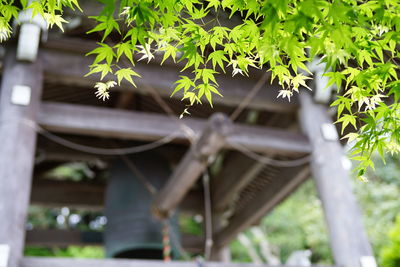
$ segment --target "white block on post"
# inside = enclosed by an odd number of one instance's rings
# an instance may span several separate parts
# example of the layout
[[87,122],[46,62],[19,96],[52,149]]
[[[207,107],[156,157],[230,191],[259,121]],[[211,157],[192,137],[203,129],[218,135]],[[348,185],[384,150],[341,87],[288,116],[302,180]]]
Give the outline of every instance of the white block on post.
[[361,267],[377,267],[377,264],[375,258],[371,256],[362,256],[360,259]]
[[7,267],[8,265],[8,261],[10,250],[10,249],[9,245],[5,244],[0,244],[0,267]]
[[15,85],[14,87],[13,85],[11,96],[11,102],[12,104],[25,106],[29,105],[31,98],[31,89],[29,86],[19,85]]
[[30,23],[23,23],[20,29],[18,44],[17,53],[17,59],[20,60],[32,62],[36,60],[37,56],[40,39],[40,35],[41,29],[38,25]]
[[[44,33],[47,33],[47,23],[42,16],[38,15],[33,16],[33,11],[31,7],[30,9],[24,10],[20,12],[18,17],[18,21],[21,25],[19,32],[19,36],[16,59],[23,61],[33,62],[37,59],[39,45],[41,36],[48,36]],[[29,0],[28,3],[31,3],[36,0]]]

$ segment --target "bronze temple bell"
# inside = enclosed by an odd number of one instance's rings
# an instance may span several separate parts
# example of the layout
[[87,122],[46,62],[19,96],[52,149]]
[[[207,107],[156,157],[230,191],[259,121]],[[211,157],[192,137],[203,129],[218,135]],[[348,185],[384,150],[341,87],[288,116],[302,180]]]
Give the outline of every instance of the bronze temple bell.
[[[162,230],[162,223],[154,217],[151,211],[151,207],[153,199],[151,194],[141,180],[137,175],[141,175],[149,183],[157,189],[161,188],[167,180],[172,172],[166,159],[154,152],[148,152],[129,156],[129,160],[133,163],[140,173],[140,174],[133,172],[121,158],[117,159],[111,167],[108,185],[106,193],[105,214],[107,218],[107,223],[104,235],[105,248],[107,257],[120,258],[151,259],[163,259]],[[170,220],[170,237],[172,249],[172,257],[178,257],[177,242],[179,242],[179,234],[178,217],[176,213]]]

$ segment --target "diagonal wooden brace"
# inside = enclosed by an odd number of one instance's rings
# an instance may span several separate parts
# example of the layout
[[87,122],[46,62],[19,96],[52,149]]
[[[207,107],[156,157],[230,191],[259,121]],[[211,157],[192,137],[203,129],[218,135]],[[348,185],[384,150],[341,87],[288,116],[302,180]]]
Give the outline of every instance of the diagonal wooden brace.
[[224,145],[225,137],[231,132],[232,124],[230,120],[223,114],[217,113],[210,117],[207,125],[198,139],[190,148],[172,174],[165,186],[156,194],[153,209],[156,216],[162,218],[168,217],[171,211],[175,209],[209,164],[211,159],[219,152]]

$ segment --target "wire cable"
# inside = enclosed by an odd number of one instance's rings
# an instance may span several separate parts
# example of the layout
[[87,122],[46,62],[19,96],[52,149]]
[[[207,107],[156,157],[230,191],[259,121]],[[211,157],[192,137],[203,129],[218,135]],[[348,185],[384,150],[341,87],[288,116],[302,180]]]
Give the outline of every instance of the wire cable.
[[308,155],[297,159],[291,160],[279,160],[260,155],[250,150],[244,146],[238,144],[230,143],[230,146],[242,153],[248,157],[253,159],[263,164],[268,165],[272,165],[278,167],[295,167],[303,165],[309,163],[311,159],[311,155]]
[[108,156],[117,155],[122,155],[139,153],[154,149],[169,143],[175,139],[178,135],[178,132],[175,132],[169,135],[150,143],[145,144],[131,147],[119,148],[101,148],[95,147],[79,144],[63,138],[48,131],[41,127],[36,125],[37,132],[41,135],[54,142],[65,147],[75,150],[87,153],[99,155],[110,155]]

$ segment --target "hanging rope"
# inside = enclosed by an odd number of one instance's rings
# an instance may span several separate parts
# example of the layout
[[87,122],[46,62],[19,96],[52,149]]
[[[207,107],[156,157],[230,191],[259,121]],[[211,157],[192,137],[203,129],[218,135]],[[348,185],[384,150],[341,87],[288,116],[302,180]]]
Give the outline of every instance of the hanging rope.
[[170,235],[170,229],[169,225],[168,220],[163,220],[162,223],[162,234],[163,250],[163,254],[164,262],[170,262],[171,260],[171,254]]
[[210,260],[211,252],[213,244],[213,236],[212,215],[211,199],[210,184],[210,178],[207,168],[204,173],[202,178],[203,182],[204,194],[204,202],[205,224],[205,238],[206,236],[204,252],[205,251],[204,257],[206,261]]

